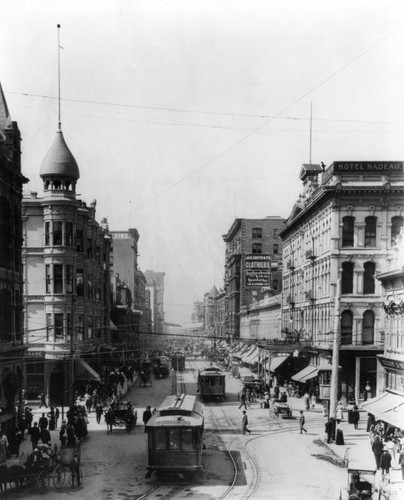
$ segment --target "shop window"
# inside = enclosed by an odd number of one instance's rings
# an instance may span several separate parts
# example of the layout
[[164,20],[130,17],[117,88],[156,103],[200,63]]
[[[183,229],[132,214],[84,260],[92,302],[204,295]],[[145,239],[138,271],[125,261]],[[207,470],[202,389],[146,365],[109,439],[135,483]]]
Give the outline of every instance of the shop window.
[[353,276],[354,264],[351,262],[345,262],[343,263],[342,264],[342,272],[341,289],[341,293],[344,294],[349,294],[353,293]]
[[400,216],[396,216],[391,218],[391,246],[395,246],[396,245],[398,241],[398,237],[400,234],[401,229],[403,226],[403,218]]
[[367,247],[376,247],[376,230],[377,218],[373,216],[370,216],[365,218],[365,239],[364,246]]
[[374,324],[375,320],[373,311],[368,310],[364,312],[363,317],[363,339],[362,343],[365,344],[374,344]]
[[351,216],[347,216],[343,218],[342,239],[342,247],[353,247],[354,245],[354,226],[355,218]]
[[53,269],[54,273],[53,275],[54,287],[54,293],[57,294],[62,294],[63,292],[63,265],[61,264],[55,264]]
[[341,344],[343,345],[347,345],[352,344],[352,337],[353,319],[352,312],[350,311],[343,311],[341,315]]
[[262,244],[260,243],[253,243],[252,246],[252,253],[255,254],[261,254],[262,252]]
[[371,262],[366,262],[364,265],[363,289],[363,293],[366,294],[374,294],[375,292],[375,277],[374,279],[375,271],[375,263]]
[[63,223],[60,221],[53,221],[53,245],[56,246],[61,245],[63,244],[62,239],[62,233]]
[[262,238],[262,228],[253,228],[252,231],[252,238]]

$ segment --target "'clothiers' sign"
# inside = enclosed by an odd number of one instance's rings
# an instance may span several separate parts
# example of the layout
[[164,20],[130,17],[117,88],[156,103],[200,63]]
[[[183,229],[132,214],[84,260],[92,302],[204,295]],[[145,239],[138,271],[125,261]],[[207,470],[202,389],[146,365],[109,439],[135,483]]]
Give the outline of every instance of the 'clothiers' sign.
[[271,264],[270,255],[258,254],[246,254],[245,257],[245,262],[244,266],[245,268],[246,286],[249,287],[266,286],[270,284],[270,274]]
[[333,163],[334,169],[334,173],[386,173],[403,172],[403,162],[376,161],[360,162],[340,162],[338,161]]

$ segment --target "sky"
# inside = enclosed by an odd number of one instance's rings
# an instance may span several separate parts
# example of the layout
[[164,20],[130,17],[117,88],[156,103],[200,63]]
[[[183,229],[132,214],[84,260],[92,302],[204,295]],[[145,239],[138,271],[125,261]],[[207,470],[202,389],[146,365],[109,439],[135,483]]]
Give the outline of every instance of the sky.
[[58,23],[60,27],[61,91],[61,116],[63,135],[79,166],[81,175],[77,190],[84,201],[97,200],[97,221],[107,216],[110,230],[126,230],[131,226],[139,229],[139,268],[165,272],[165,302],[166,320],[178,323],[190,322],[193,301],[200,300],[212,287],[223,288],[225,247],[223,238],[236,218],[288,217],[302,189],[299,173],[302,164],[351,160],[404,160],[404,110],[403,3],[399,1],[349,0],[264,0],[16,0],[0,6],[0,79],[12,119],[17,121],[22,134],[22,170],[30,180],[24,191],[43,193],[39,172],[41,163],[56,134],[58,118]]

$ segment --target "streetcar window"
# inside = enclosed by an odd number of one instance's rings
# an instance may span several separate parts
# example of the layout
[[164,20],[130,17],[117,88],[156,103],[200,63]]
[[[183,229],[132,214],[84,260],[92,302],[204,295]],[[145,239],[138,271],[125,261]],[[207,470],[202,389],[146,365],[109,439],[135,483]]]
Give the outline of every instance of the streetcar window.
[[155,439],[155,449],[160,450],[166,449],[166,434],[164,429],[156,429],[154,433]]
[[169,445],[169,449],[180,449],[180,433],[179,429],[172,429],[168,431]]
[[193,443],[193,434],[192,429],[182,429],[181,442],[181,448],[184,450],[189,450],[194,448]]

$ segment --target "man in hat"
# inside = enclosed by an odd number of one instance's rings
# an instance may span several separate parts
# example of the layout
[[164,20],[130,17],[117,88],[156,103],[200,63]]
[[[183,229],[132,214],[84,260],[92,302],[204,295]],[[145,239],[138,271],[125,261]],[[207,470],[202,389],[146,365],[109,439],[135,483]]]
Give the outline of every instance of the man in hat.
[[247,415],[246,410],[243,410],[242,425],[242,433],[245,434],[246,432],[251,433],[247,426],[248,424],[248,419]]
[[299,426],[300,424],[300,434],[302,434],[303,430],[306,434],[307,432],[308,431],[304,428],[305,420],[305,416],[304,418],[303,410],[301,410],[300,413]]

